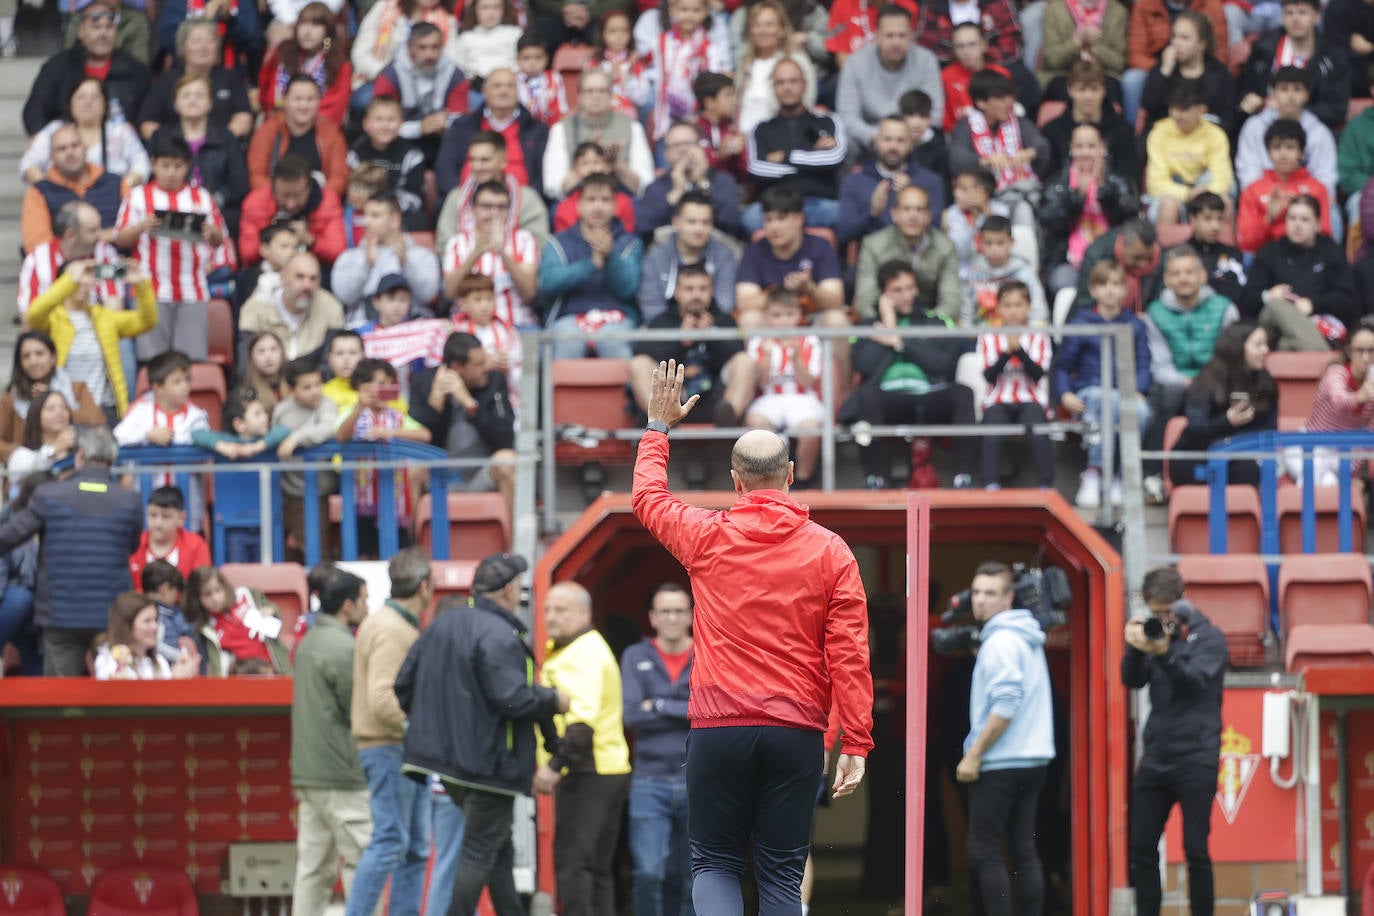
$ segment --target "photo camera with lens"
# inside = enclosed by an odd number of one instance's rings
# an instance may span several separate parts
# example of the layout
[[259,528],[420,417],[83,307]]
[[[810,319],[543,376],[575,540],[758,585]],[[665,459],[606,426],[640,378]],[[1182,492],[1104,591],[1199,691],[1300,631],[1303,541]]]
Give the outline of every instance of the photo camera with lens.
[[95,281],[121,281],[125,279],[127,274],[127,266],[121,263],[102,263],[94,265],[92,273]]
[[[1042,629],[1047,633],[1068,623],[1067,610],[1073,599],[1066,572],[1060,567],[1050,566],[1043,567],[1016,563],[1012,568],[1013,608],[1022,608],[1030,611]],[[982,625],[972,619],[971,589],[965,589],[951,598],[948,608],[941,615],[941,626],[931,630],[932,648],[941,655],[950,655],[973,650],[980,644]]]

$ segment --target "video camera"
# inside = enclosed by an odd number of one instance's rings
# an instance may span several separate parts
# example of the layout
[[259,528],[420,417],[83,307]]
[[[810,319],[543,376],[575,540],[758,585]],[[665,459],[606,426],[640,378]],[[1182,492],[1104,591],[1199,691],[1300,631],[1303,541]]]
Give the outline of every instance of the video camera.
[[[1029,610],[1046,633],[1066,624],[1068,620],[1067,610],[1073,598],[1065,570],[1055,566],[1044,567],[1015,564],[1012,568],[1013,607]],[[982,624],[972,620],[971,589],[965,589],[951,598],[948,607],[941,615],[941,626],[931,630],[932,648],[941,655],[951,655],[976,648],[980,644]]]

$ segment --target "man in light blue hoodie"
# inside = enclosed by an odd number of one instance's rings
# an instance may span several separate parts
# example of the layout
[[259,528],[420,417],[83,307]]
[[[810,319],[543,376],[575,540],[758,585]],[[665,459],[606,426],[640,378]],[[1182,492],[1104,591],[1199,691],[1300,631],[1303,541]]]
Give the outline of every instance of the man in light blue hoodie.
[[976,569],[971,588],[972,613],[982,627],[970,698],[971,729],[956,774],[960,782],[969,783],[969,816],[968,851],[987,916],[1011,916],[1010,877],[1000,852],[1002,833],[1018,879],[1021,916],[1040,916],[1044,895],[1042,867],[1033,835],[1038,796],[1055,753],[1050,681],[1044,652],[1045,634],[1029,610],[1013,608],[1012,570],[1001,562],[985,562]]

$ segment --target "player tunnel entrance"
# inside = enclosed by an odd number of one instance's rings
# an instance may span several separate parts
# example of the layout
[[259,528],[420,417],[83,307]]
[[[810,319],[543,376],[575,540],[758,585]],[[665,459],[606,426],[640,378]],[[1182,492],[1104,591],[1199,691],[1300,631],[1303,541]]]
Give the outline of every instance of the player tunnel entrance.
[[[850,913],[886,913],[879,900],[900,901],[899,911],[920,914],[925,870],[937,880],[944,861],[955,886],[967,886],[959,796],[952,786],[953,756],[967,726],[967,657],[938,655],[930,649],[929,630],[950,597],[967,586],[977,564],[988,559],[1062,567],[1070,588],[1069,625],[1052,634],[1050,658],[1064,758],[1062,791],[1046,814],[1054,846],[1040,848],[1050,872],[1062,875],[1061,894],[1078,914],[1108,913],[1111,889],[1125,886],[1127,735],[1125,693],[1118,678],[1124,600],[1120,558],[1063,500],[1037,492],[1002,491],[996,495],[943,490],[927,494],[848,492],[803,494],[815,520],[845,537],[859,559],[870,602],[877,687],[876,750],[862,795],[817,813],[817,902],[846,902]],[[633,519],[628,494],[601,496],[550,547],[535,570],[535,608],[550,584],[573,578],[591,591],[598,627],[618,653],[646,633],[649,596],[661,582],[689,583],[681,566]],[[540,804],[540,887],[552,890],[552,805]],[[734,494],[704,493],[687,497],[697,505],[725,508]],[[876,899],[873,909],[855,909],[870,895]],[[536,613],[536,640],[543,643],[542,621]]]

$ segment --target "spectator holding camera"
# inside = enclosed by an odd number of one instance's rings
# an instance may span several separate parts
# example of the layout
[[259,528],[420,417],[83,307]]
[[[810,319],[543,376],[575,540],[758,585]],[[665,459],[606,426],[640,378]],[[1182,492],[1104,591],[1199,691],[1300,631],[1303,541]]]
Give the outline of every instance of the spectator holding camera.
[[1174,803],[1181,811],[1191,913],[1206,916],[1213,912],[1214,887],[1208,840],[1220,753],[1223,682],[1228,653],[1224,635],[1184,597],[1184,581],[1174,566],[1151,570],[1143,579],[1141,595],[1150,612],[1133,617],[1125,627],[1126,650],[1122,662],[1122,679],[1127,688],[1149,688],[1150,711],[1143,738],[1143,752],[1132,786],[1129,847],[1130,881],[1135,891],[1137,916],[1158,916],[1162,904],[1157,846]]
[[958,781],[969,784],[968,853],[987,916],[1008,916],[1011,912],[1010,878],[1001,854],[1003,834],[1016,872],[1021,914],[1039,914],[1044,899],[1043,872],[1035,840],[1037,801],[1055,750],[1051,689],[1044,648],[1045,632],[1029,610],[1014,607],[1012,570],[1001,562],[985,562],[976,569],[971,588],[973,618],[982,626],[970,697],[970,730],[956,774]]

